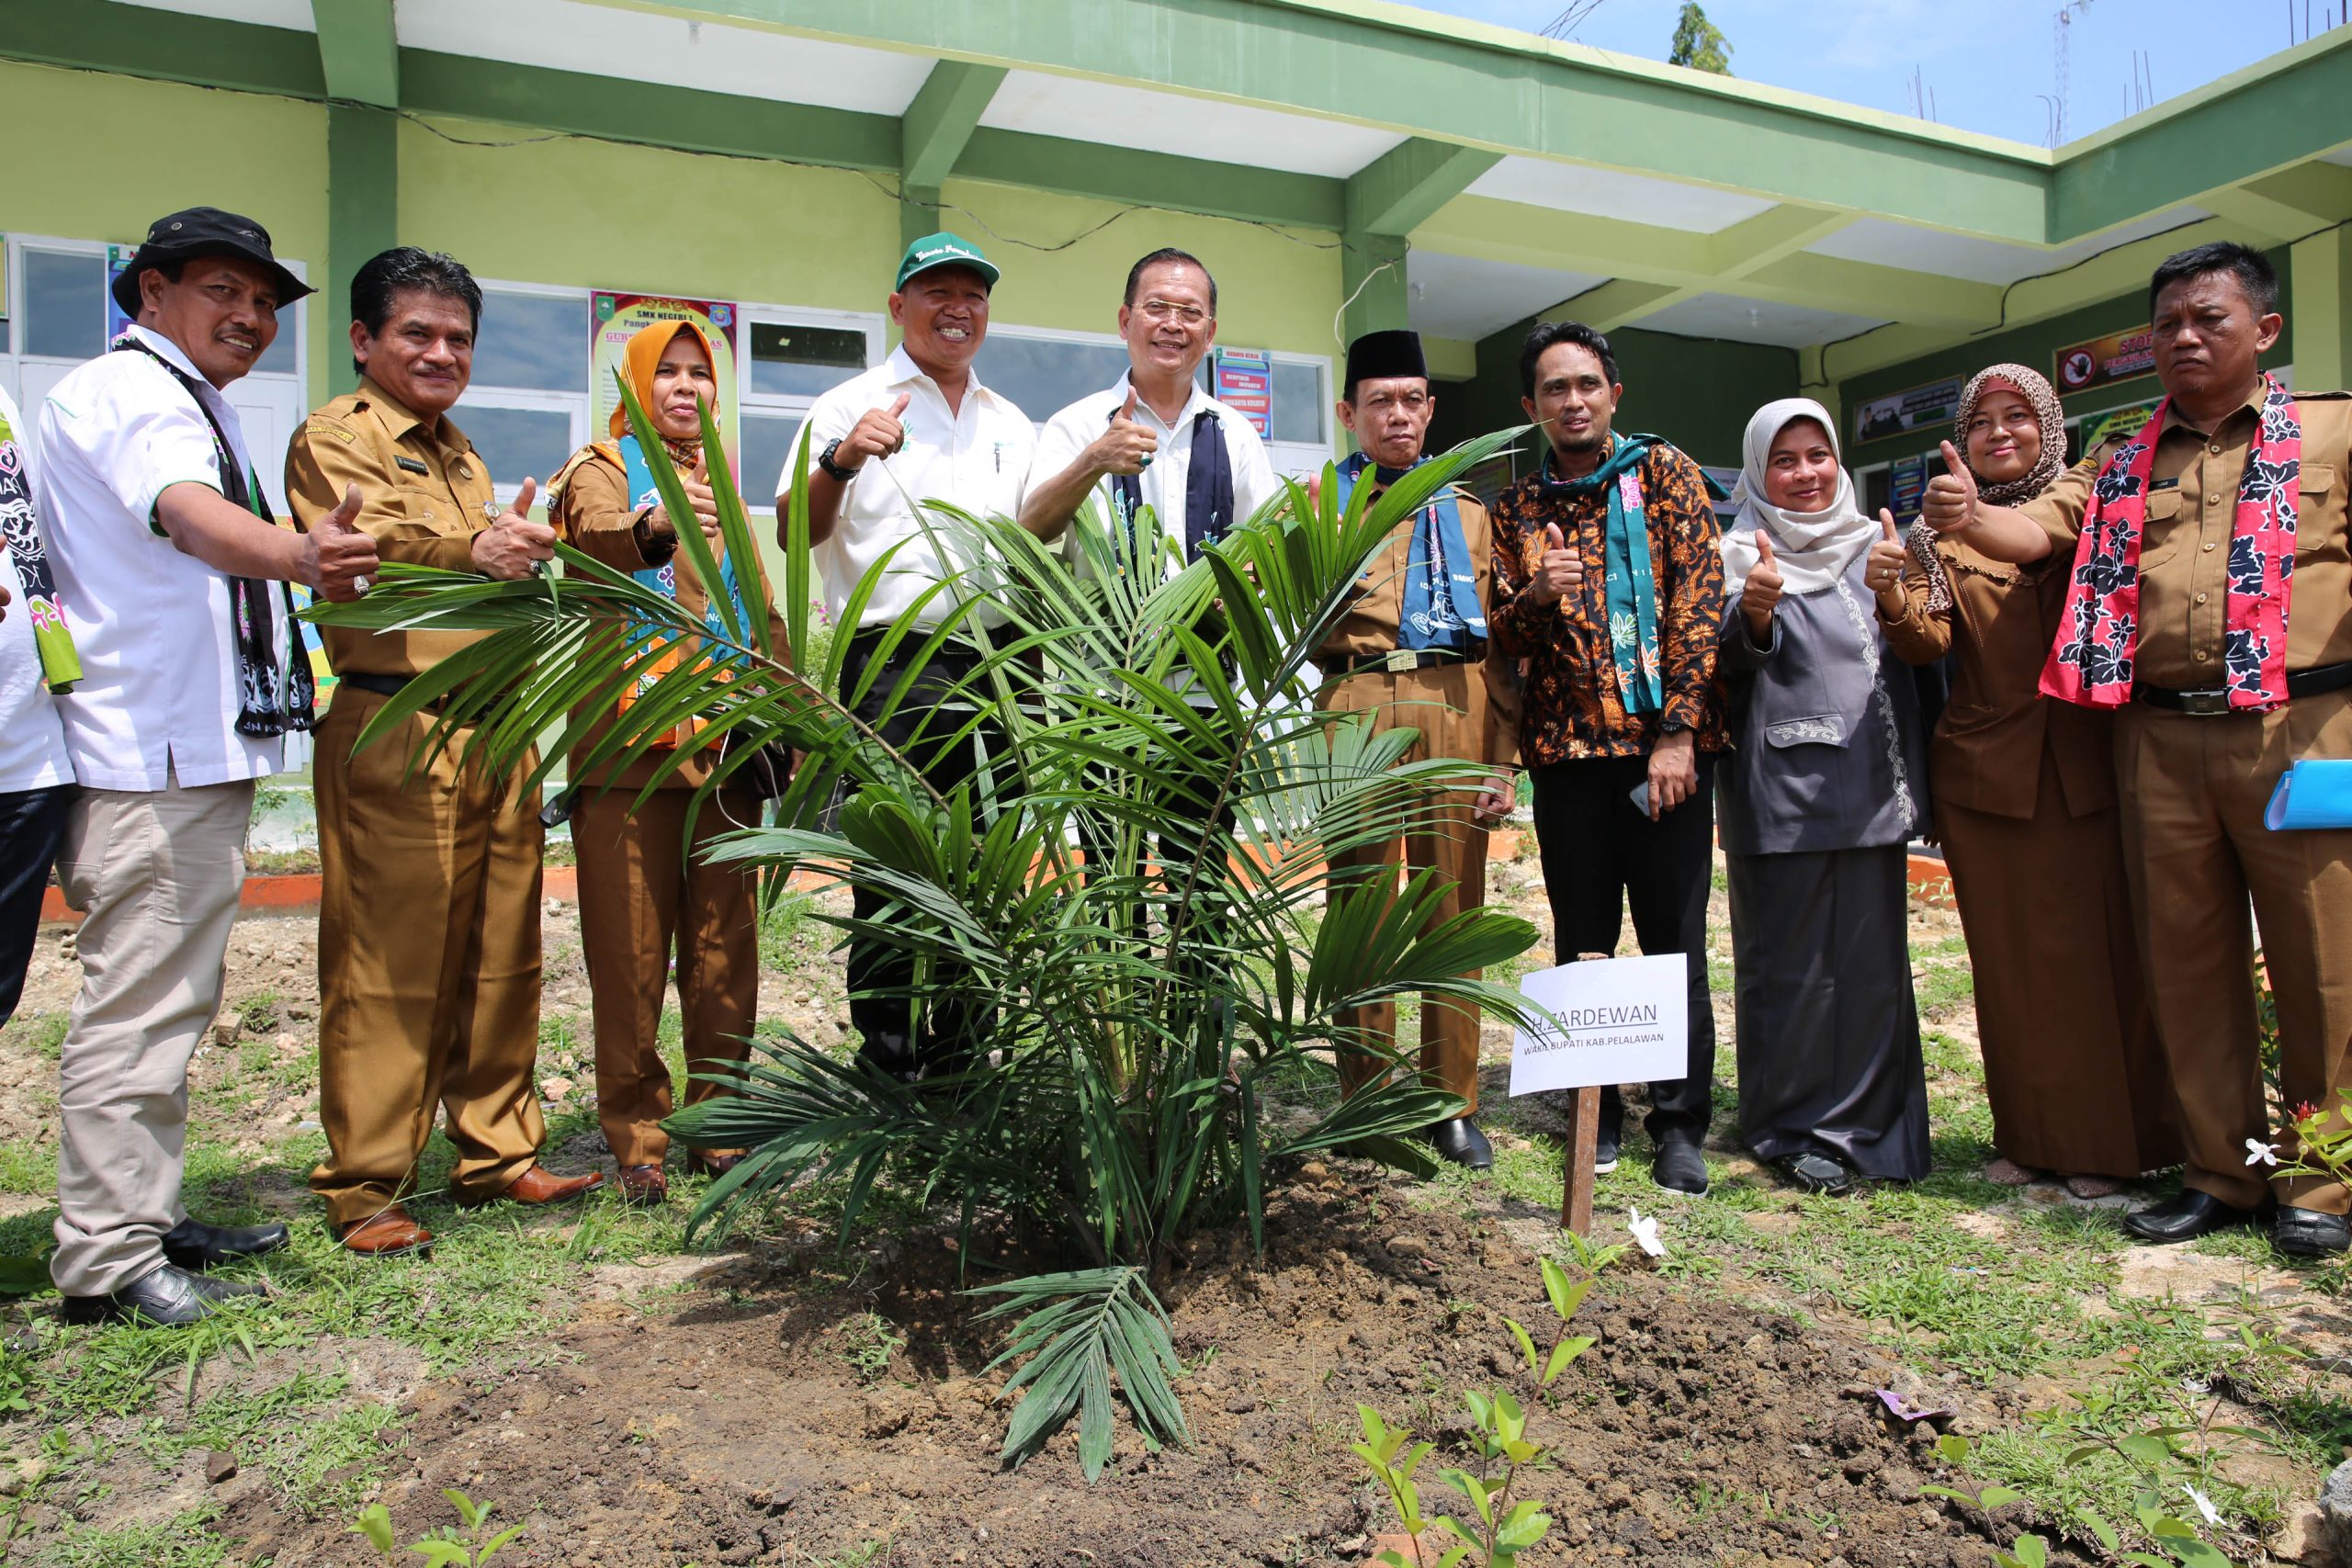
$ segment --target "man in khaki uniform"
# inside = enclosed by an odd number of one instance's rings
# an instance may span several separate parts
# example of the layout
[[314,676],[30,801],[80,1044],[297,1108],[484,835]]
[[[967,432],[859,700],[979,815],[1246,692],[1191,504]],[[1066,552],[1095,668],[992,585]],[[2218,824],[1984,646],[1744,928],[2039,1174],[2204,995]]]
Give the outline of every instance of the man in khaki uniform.
[[[321,1111],[330,1152],[311,1178],[345,1248],[375,1257],[423,1251],[432,1236],[401,1208],[440,1106],[458,1156],[451,1181],[460,1203],[561,1201],[597,1185],[602,1174],[559,1179],[535,1163],[545,1131],[533,1083],[539,1008],[542,829],[521,776],[458,763],[471,732],[457,731],[442,752],[408,773],[436,717],[428,710],[362,750],[356,738],[389,698],[469,637],[466,633],[385,633],[328,628],[324,646],[341,683],[318,736],[314,784],[321,843]],[[456,261],[404,246],[373,257],[353,279],[351,341],[361,385],[314,412],[289,445],[286,484],[295,514],[307,525],[356,482],[368,502],[358,519],[385,558],[520,580],[552,555],[553,530],[527,518],[535,483],[526,479],[514,508],[499,513],[487,468],[447,413],[467,386],[481,294]]]
[[[1327,677],[1342,677],[1325,701],[1332,710],[1373,712],[1376,731],[1409,727],[1420,732],[1405,761],[1448,758],[1487,762],[1497,770],[1480,791],[1458,791],[1421,830],[1334,860],[1342,881],[1379,867],[1393,879],[1400,861],[1415,874],[1432,867],[1450,886],[1433,917],[1442,920],[1484,905],[1488,825],[1510,812],[1514,802],[1515,705],[1502,671],[1487,657],[1487,612],[1493,592],[1489,521],[1483,506],[1463,491],[1448,491],[1396,529],[1370,565],[1362,591],[1314,659]],[[1357,483],[1382,490],[1419,462],[1434,406],[1419,340],[1414,332],[1390,331],[1364,334],[1349,346],[1340,416],[1360,448],[1340,469],[1341,508]],[[1421,1012],[1421,1070],[1431,1086],[1464,1099],[1464,1113],[1428,1129],[1440,1156],[1475,1168],[1492,1165],[1492,1148],[1476,1122],[1480,1023],[1476,1010],[1425,998]],[[1395,1005],[1385,1002],[1355,1011],[1347,1021],[1375,1039],[1395,1041]],[[1342,1086],[1351,1091],[1380,1071],[1378,1057],[1342,1048],[1338,1061]]]
[[[2339,1113],[2352,1031],[2352,829],[2268,831],[2263,811],[2282,772],[2301,759],[2352,758],[2352,538],[2344,487],[2352,456],[2352,396],[2339,390],[2276,395],[2258,361],[2282,333],[2274,271],[2257,251],[2220,243],[2176,254],[2156,269],[2150,292],[2157,369],[2166,392],[2151,458],[2137,442],[2095,454],[2020,511],[1984,504],[1951,447],[1925,500],[1926,520],[2000,560],[2029,561],[2060,551],[2075,561],[2075,590],[2042,688],[2101,706],[2122,695],[2115,738],[2126,857],[2157,1027],[2179,1100],[2188,1156],[2183,1195],[2132,1216],[2127,1226],[2148,1240],[2179,1241],[2258,1217],[2271,1196],[2265,1168],[2273,1156],[2260,1077],[2248,912],[2250,900],[2277,1000],[2283,1100]],[[2272,1237],[2281,1250],[2315,1257],[2346,1250],[2346,1187],[2319,1175],[2284,1178]],[[2109,529],[2086,525],[2126,510],[2143,512],[2134,570],[2117,570]],[[2292,527],[2292,562],[2252,524],[2291,472],[2301,491],[2295,510],[2274,509],[2275,527]],[[2268,643],[2245,629],[2260,596],[2285,602],[2285,636]],[[2283,1130],[2275,1157],[2292,1163],[2296,1141]],[[2115,627],[2136,625],[2136,637],[2114,647]],[[2107,655],[2094,669],[2084,654],[2094,643]]]

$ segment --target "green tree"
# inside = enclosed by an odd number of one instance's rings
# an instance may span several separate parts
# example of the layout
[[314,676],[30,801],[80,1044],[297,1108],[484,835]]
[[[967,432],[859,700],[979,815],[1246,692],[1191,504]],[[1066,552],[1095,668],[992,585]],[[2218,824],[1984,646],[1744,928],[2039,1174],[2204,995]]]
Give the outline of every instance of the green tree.
[[1734,50],[1725,37],[1708,18],[1698,0],[1684,0],[1670,47],[1668,63],[1721,74],[1731,74],[1729,58]]
[[[922,521],[943,559],[972,563],[892,622],[866,678],[897,649],[976,649],[981,664],[940,698],[902,680],[884,703],[920,715],[915,739],[895,748],[841,695],[849,637],[815,638],[805,484],[795,483],[782,572],[785,641],[718,594],[722,627],[565,546],[561,578],[496,583],[465,573],[390,564],[365,600],[315,609],[322,622],[378,630],[426,624],[486,631],[388,704],[363,743],[430,705],[492,763],[518,768],[551,727],[538,776],[570,750],[584,768],[643,755],[688,716],[732,740],[708,787],[770,740],[804,754],[775,825],[730,835],[714,853],[781,872],[805,866],[881,891],[891,906],[873,920],[828,912],[812,917],[909,954],[921,1003],[974,1021],[972,1066],[911,1085],[797,1039],[758,1041],[730,1095],[686,1108],[666,1124],[686,1145],[754,1151],[708,1191],[688,1227],[720,1231],[747,1205],[807,1176],[838,1177],[844,1232],[883,1179],[961,1221],[1009,1217],[1042,1272],[976,1282],[1019,1371],[1004,1458],[1017,1463],[1073,1416],[1090,1477],[1111,1457],[1114,1379],[1143,1433],[1161,1444],[1187,1440],[1168,1320],[1156,1295],[1188,1234],[1240,1218],[1262,1239],[1264,1195],[1284,1167],[1336,1147],[1432,1175],[1434,1159],[1408,1135],[1461,1110],[1458,1098],[1424,1087],[1410,1059],[1351,1023],[1358,1009],[1404,992],[1540,1024],[1516,991],[1467,977],[1533,945],[1532,924],[1492,907],[1440,917],[1445,886],[1426,872],[1399,886],[1385,866],[1328,885],[1325,870],[1424,819],[1487,773],[1465,761],[1406,761],[1416,736],[1336,709],[1309,665],[1390,533],[1454,476],[1524,431],[1485,436],[1344,507],[1329,469],[1317,496],[1296,485],[1185,565],[1153,524],[1121,530],[1088,514],[1075,524],[1079,561],[1004,517],[973,517],[933,502]],[[945,799],[909,755],[987,734],[990,766]],[[1402,1070],[1337,1100],[1317,1050],[1372,1051]],[[626,385],[623,401],[672,516],[690,514],[673,467]],[[724,465],[710,474],[729,558],[758,549]],[[703,582],[722,581],[700,529],[678,536]],[[854,589],[842,624],[857,626],[888,558]],[[640,699],[612,719],[614,694],[643,678]]]

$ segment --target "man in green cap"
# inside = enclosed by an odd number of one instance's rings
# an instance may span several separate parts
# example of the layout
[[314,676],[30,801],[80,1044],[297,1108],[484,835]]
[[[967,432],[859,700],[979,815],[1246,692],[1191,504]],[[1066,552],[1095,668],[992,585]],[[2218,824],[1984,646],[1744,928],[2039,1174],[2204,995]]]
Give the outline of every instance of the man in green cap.
[[[971,367],[985,337],[997,268],[969,242],[943,231],[914,241],[902,255],[888,310],[904,338],[886,361],[819,397],[793,446],[808,446],[807,501],[814,558],[831,615],[840,618],[862,577],[887,555],[889,565],[859,615],[841,672],[845,700],[866,682],[884,633],[929,587],[976,563],[944,561],[916,509],[940,502],[977,515],[1018,515],[1035,443],[1035,425],[1014,403],[982,385]],[[922,639],[905,638],[874,675],[857,711],[893,745],[910,752],[944,795],[975,773],[980,737],[943,743],[961,724],[934,716],[948,691],[974,671],[982,656],[969,646],[951,643],[932,655],[915,689],[887,716],[881,710]],[[911,961],[903,953],[853,938],[846,964],[852,1019],[867,1059],[910,1080],[967,1025],[913,1007]],[[944,592],[922,607],[918,625],[934,626],[969,590]],[[795,468],[788,462],[776,484],[779,542],[784,543]],[[854,913],[872,919],[889,900],[862,885],[854,888]]]

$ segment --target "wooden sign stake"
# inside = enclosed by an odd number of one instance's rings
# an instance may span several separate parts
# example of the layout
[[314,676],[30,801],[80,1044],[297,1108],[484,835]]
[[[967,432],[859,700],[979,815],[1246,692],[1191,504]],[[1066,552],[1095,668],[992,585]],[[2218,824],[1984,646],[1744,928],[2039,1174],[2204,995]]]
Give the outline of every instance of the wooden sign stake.
[[1565,1184],[1561,1227],[1588,1237],[1591,1223],[1594,1179],[1594,1165],[1601,1091],[1598,1086],[1572,1090],[1565,1144]]

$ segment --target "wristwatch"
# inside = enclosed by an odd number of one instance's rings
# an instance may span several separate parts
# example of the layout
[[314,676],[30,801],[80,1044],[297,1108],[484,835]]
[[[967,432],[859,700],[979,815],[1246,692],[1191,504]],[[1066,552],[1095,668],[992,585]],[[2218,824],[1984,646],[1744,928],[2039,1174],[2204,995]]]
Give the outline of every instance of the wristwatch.
[[818,455],[818,462],[822,470],[837,482],[845,484],[851,481],[857,472],[857,468],[839,465],[835,460],[835,456],[842,444],[840,439],[834,439]]

